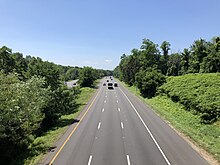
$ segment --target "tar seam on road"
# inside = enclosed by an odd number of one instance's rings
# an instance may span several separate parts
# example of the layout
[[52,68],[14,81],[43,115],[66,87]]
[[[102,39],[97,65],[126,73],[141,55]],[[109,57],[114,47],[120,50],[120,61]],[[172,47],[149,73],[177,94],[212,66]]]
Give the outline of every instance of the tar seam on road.
[[130,104],[135,111],[137,115],[146,129],[147,131],[150,135],[152,139],[156,145],[160,152],[164,158],[167,164],[170,165],[171,165],[171,164],[166,156],[159,145],[151,132],[147,126],[138,112],[134,106],[131,102],[129,98],[127,96],[122,90],[123,89],[119,88]]
[[94,103],[101,90],[102,89],[100,89],[93,100],[90,105],[87,109],[85,113],[83,115],[79,121],[70,134],[64,142],[58,151],[53,158],[49,164],[49,165],[53,165],[52,164],[55,160],[56,158],[59,154],[63,148],[70,138],[75,131],[78,127],[81,122],[84,118]]

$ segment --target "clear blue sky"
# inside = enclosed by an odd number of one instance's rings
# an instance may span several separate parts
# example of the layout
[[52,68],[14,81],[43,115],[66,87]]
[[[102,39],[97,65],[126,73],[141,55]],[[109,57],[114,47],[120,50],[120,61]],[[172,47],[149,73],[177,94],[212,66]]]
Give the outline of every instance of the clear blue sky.
[[123,0],[0,0],[0,47],[4,45],[12,48],[13,52],[20,52],[26,55],[37,56],[41,58],[58,64],[76,66],[91,66],[95,68],[113,69],[119,64],[120,56],[124,53],[128,55],[133,48],[140,48],[143,38],[148,38],[155,43],[160,44],[165,40],[169,41],[173,52],[181,51],[185,48],[188,48],[196,39],[203,38],[210,41],[212,37],[220,35],[220,0]]

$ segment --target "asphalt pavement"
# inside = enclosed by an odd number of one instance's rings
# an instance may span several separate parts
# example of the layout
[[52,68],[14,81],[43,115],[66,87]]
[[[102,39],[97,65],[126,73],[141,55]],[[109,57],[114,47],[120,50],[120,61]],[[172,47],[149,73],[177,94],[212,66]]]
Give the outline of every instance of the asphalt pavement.
[[[181,137],[140,100],[119,84],[119,86],[111,90],[104,86],[100,86],[96,95],[86,108],[79,122],[71,127],[72,130],[65,132],[69,135],[64,135],[65,140],[62,141],[62,145],[60,145],[47,161],[49,164],[58,165],[207,165],[208,163]],[[104,78],[103,82],[107,80]]]

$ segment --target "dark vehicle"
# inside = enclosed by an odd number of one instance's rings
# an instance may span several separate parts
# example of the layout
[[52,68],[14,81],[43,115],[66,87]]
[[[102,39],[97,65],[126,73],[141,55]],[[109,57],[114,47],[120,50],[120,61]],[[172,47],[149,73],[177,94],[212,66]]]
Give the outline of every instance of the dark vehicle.
[[103,83],[103,86],[106,86],[106,83]]
[[118,83],[116,81],[114,84],[114,87],[118,87]]
[[106,81],[109,82],[109,80]]
[[113,87],[113,83],[109,82],[111,83],[108,83],[108,89],[115,89]]

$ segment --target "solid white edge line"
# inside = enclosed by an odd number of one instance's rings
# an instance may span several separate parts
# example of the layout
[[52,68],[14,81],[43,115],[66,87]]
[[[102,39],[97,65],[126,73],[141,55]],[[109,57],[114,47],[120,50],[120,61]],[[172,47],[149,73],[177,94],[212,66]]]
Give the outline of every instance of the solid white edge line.
[[165,160],[168,165],[172,165],[171,164],[166,156],[159,145],[151,132],[143,120],[139,113],[138,113],[136,109],[127,96],[123,91],[119,88],[126,98],[132,107],[135,111],[137,115],[146,129],[150,135],[152,139],[161,153]]
[[131,165],[129,155],[127,155],[127,164],[130,165]]
[[120,108],[118,108],[119,113],[120,112]]
[[106,100],[103,102],[106,103]]
[[104,108],[103,107],[102,112],[104,112]]
[[88,165],[91,165],[92,157],[92,155],[90,155],[88,163]]
[[121,127],[123,130],[124,127],[123,122],[121,122]]
[[99,130],[101,126],[101,122],[99,122],[98,127]]
[[116,102],[118,103],[118,99]]

